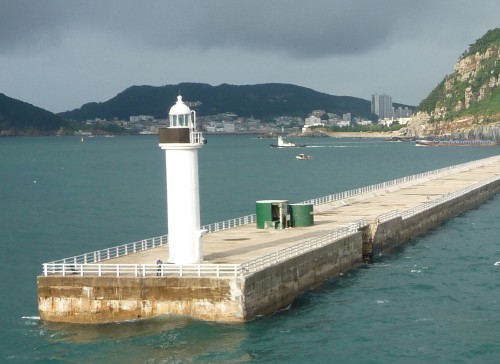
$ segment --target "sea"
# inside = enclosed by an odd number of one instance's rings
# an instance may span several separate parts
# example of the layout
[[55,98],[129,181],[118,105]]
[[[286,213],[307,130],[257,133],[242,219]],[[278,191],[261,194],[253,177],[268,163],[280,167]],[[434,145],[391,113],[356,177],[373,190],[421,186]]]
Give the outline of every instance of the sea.
[[[388,254],[378,256],[372,264],[328,280],[318,289],[307,292],[283,310],[244,324],[222,324],[175,316],[165,316],[146,320],[94,325],[59,324],[40,321],[37,309],[37,278],[44,262],[157,236],[167,233],[166,210],[165,157],[156,136],[117,136],[109,137],[21,137],[0,138],[0,273],[0,363],[396,363],[494,363],[500,360],[500,196],[445,223]],[[254,135],[206,135],[208,143],[199,150],[200,199],[202,225],[255,213],[256,200],[281,199],[299,202],[426,171],[500,154],[499,147],[417,147],[411,142],[387,142],[381,139],[359,138],[298,138],[292,141],[306,144],[306,148],[270,149],[273,139],[260,139]],[[300,152],[313,157],[306,161],[294,158]]]

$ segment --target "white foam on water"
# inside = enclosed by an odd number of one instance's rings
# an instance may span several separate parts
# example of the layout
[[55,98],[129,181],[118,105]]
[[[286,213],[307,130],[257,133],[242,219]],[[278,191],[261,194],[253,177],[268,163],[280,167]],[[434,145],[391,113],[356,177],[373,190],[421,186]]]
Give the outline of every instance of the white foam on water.
[[40,320],[40,317],[38,316],[22,316],[22,319],[29,320]]

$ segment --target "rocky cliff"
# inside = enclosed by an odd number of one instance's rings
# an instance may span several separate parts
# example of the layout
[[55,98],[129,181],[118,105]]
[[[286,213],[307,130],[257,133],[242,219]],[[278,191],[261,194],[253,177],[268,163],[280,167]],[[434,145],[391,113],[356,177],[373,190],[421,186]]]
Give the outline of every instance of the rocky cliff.
[[401,132],[405,136],[423,137],[434,136],[439,137],[471,139],[494,139],[500,142],[500,28],[489,31],[481,38],[471,45],[455,65],[453,73],[446,76],[443,80],[419,105],[418,112]]

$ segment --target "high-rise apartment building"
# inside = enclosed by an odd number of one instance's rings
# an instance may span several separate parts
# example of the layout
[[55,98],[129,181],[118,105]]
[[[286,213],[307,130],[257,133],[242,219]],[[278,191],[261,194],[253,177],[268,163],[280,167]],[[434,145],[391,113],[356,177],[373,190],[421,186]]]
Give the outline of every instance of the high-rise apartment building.
[[371,101],[371,112],[379,116],[379,119],[393,118],[393,112],[392,99],[389,95],[383,94],[382,95],[374,94]]

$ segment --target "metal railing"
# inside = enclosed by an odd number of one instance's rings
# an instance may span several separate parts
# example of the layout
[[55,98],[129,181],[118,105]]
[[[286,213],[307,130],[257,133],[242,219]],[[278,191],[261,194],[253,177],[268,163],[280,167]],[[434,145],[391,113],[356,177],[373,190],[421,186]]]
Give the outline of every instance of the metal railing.
[[101,261],[128,255],[154,248],[167,244],[168,240],[167,235],[151,238],[104,249],[62,259],[44,264],[49,264],[56,265],[60,264],[65,265],[88,264],[101,262]]
[[494,156],[477,161],[473,161],[425,172],[375,184],[339,193],[308,200],[301,203],[317,205],[328,203],[345,199],[351,197],[395,186],[420,179],[438,175],[442,173],[450,171],[470,168],[471,166],[484,165],[490,164],[498,161],[500,157]]
[[377,216],[375,220],[377,224],[380,224],[394,219],[402,216],[401,211],[397,209],[395,209],[387,212],[378,216]]
[[447,194],[435,199],[421,204],[415,207],[402,212],[399,210],[392,210],[380,215],[375,219],[378,224],[400,217],[406,219],[428,210],[445,202],[450,201],[456,198],[464,195],[470,192],[499,180],[500,180],[500,175],[496,175],[488,179],[454,192]]
[[[87,264],[96,263],[107,260],[154,248],[168,244],[168,235],[163,235],[158,237],[150,238],[138,241],[104,249],[62,259],[46,263],[51,265],[64,264],[74,265],[77,264]],[[203,226],[202,229],[209,233],[220,231],[255,222],[256,220],[256,214],[245,216]]]
[[349,224],[348,226],[336,229],[329,233],[297,244],[257,258],[253,260],[241,264],[242,273],[247,274],[254,273],[272,265],[286,260],[319,248],[343,238],[354,234],[358,232],[360,228],[366,226],[368,222],[364,219],[362,219]]
[[[168,244],[168,235],[161,236],[142,240],[96,251],[54,261],[43,264],[43,269],[44,275],[51,274],[73,274],[77,267],[82,271],[81,264],[103,266],[97,263],[106,260],[154,248]],[[467,168],[473,165],[485,165],[498,161],[500,157],[496,156],[477,161],[474,161],[422,173],[343,192],[302,202],[306,204],[318,205],[335,201],[389,187],[438,174],[455,169]],[[203,226],[202,229],[209,233],[225,230],[256,222],[256,214],[249,215]],[[427,203],[402,213],[397,210],[390,211],[377,217],[377,222],[383,222],[399,216],[406,218],[423,210],[432,206]],[[255,270],[257,266],[262,266],[263,263],[259,259],[274,259],[282,256],[277,253],[273,253],[273,258],[267,256],[259,258],[251,263],[253,266],[243,266],[246,271],[250,272]],[[176,271],[179,276],[184,266],[169,265],[170,269]],[[146,271],[150,269],[149,265],[142,265]],[[289,256],[288,251],[283,252],[284,256]],[[98,266],[93,272],[99,274]],[[200,271],[204,273],[209,270],[203,269]],[[222,266],[209,264],[206,266]],[[196,264],[194,267],[205,266]],[[89,271],[83,270],[86,275]],[[120,268],[116,268],[120,274]],[[109,267],[113,265],[105,265]],[[237,270],[241,268],[233,268]]]
[[492,183],[500,179],[500,175],[496,175],[486,180],[484,180],[473,185],[469,186],[457,191],[450,193],[428,202],[417,206],[411,209],[404,211],[401,215],[404,220],[443,203],[464,195],[470,192]]
[[168,264],[107,264],[85,263],[62,263],[58,261],[43,264],[43,275],[82,276],[113,276],[120,277],[124,276],[141,277],[153,276],[206,277],[235,277],[253,273],[274,264],[326,245],[357,232],[362,227],[367,225],[366,219],[361,219],[329,233],[263,256],[243,264],[186,264],[182,265]]
[[248,224],[256,222],[256,214],[247,215],[242,217],[232,219],[221,222],[214,223],[207,225],[205,225],[201,228],[208,233],[211,233],[224,230],[229,229]]
[[204,276],[219,277],[235,277],[241,275],[241,267],[237,264],[188,264],[184,265],[162,264],[160,265],[152,264],[64,264],[51,262],[53,263],[43,263],[43,276],[51,275],[74,276],[97,276],[101,277],[105,276],[114,277],[149,277],[158,276],[163,277],[167,276],[192,277],[200,277]]
[[192,131],[190,134],[190,143],[193,144],[204,144],[205,142],[202,132],[198,132]]

